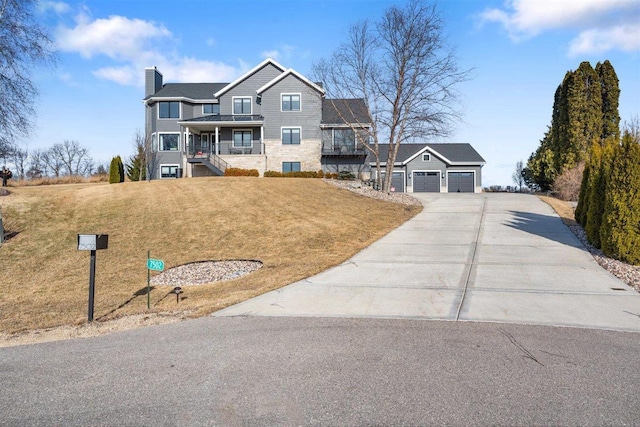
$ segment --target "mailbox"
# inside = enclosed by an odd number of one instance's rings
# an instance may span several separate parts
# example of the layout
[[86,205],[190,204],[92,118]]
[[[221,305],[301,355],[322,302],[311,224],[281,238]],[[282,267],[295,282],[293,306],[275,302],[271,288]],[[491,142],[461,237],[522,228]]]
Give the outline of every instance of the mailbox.
[[78,250],[100,250],[108,248],[108,234],[78,234]]

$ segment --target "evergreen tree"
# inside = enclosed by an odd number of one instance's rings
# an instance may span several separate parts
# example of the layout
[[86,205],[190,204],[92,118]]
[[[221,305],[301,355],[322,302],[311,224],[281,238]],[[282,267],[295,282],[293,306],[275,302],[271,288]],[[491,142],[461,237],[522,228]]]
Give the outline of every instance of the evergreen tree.
[[589,192],[586,195],[588,202],[588,209],[586,216],[584,228],[589,241],[595,248],[601,248],[600,231],[601,225],[603,218],[606,193],[606,184],[610,169],[615,140],[609,139],[602,148],[599,143],[594,143],[592,147],[590,163],[591,163],[591,173],[587,184]]
[[124,167],[120,156],[116,156],[112,158],[110,166],[110,170],[109,183],[119,183],[124,182]]
[[575,212],[575,219],[583,228],[586,224],[586,220],[588,211],[589,210],[588,195],[590,192],[589,184],[590,178],[590,174],[591,166],[589,161],[585,163],[578,200],[578,203]]
[[604,214],[600,235],[603,253],[618,259],[633,264],[640,265],[640,142],[630,131],[625,131],[621,143],[615,147],[609,176],[607,180]]
[[609,138],[614,138],[616,141],[620,139],[620,117],[618,109],[620,92],[618,79],[615,70],[607,59],[604,63],[597,63],[595,71],[598,73],[601,90],[602,105],[601,109],[602,113],[602,129],[601,138],[603,141]]
[[126,166],[126,173],[129,180],[134,181],[141,181],[146,180],[146,176],[145,157],[144,147],[137,147],[138,151],[132,156],[130,158]]

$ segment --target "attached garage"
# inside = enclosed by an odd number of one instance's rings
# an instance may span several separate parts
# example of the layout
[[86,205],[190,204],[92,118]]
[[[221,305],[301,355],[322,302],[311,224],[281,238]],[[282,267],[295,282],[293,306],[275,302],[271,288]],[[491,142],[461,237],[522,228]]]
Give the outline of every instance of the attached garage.
[[[405,192],[405,176],[404,172],[393,172],[392,175],[391,186],[395,192]],[[382,176],[384,180],[384,178],[385,174],[383,172]]]
[[448,172],[448,193],[456,192],[460,192],[464,193],[468,192],[473,193],[474,191],[474,172]]
[[440,172],[419,172],[415,171],[412,173],[413,181],[413,192],[440,192]]

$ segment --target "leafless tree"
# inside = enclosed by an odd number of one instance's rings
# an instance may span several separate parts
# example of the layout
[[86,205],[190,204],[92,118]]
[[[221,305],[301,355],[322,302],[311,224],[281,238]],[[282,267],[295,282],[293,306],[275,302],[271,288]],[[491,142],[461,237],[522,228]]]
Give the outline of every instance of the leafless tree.
[[55,154],[51,149],[41,152],[42,159],[47,168],[53,176],[57,178],[61,176],[63,172],[64,165],[60,157]]
[[516,168],[512,175],[512,179],[518,188],[518,192],[522,192],[522,188],[524,183],[524,179],[523,172],[524,168],[523,161],[521,160],[516,163]]
[[[427,3],[422,0],[410,0],[404,7],[392,6],[385,11],[381,19],[373,24],[365,21],[350,28],[349,37],[330,58],[313,65],[314,78],[323,82],[328,98],[338,100],[348,98],[362,98],[368,106],[372,117],[371,127],[366,130],[372,145],[364,145],[375,156],[378,181],[385,193],[390,191],[393,167],[400,143],[421,141],[449,135],[455,122],[460,121],[459,104],[459,94],[455,88],[457,84],[470,79],[470,70],[460,70],[453,50],[447,44],[444,34],[444,22],[435,4]],[[379,144],[384,142],[389,144],[384,182],[380,182],[381,170]],[[341,117],[348,123],[350,117]],[[356,132],[355,125],[350,125]]]
[[84,175],[88,172],[90,173],[93,166],[93,163],[89,155],[88,149],[82,146],[76,141],[65,140],[63,143],[54,144],[49,150],[49,156],[55,158],[58,162],[62,164],[63,168],[66,172],[65,175]]
[[29,154],[27,171],[26,172],[26,176],[30,179],[34,179],[41,178],[47,176],[47,169],[48,167],[45,161],[45,155],[43,151],[39,149],[35,149]]
[[13,163],[16,169],[16,174],[18,179],[24,179],[26,176],[27,163],[29,156],[29,152],[27,148],[23,149],[16,147],[13,152],[12,157]]
[[[151,131],[148,128],[144,135],[144,146],[146,169],[146,180],[149,181],[152,177],[156,176],[158,165],[158,161],[157,157],[155,153],[157,148],[152,137]],[[138,144],[138,136],[142,136],[138,131],[136,134],[136,144]]]
[[0,0],[0,143],[10,144],[19,136],[25,136],[29,134],[35,112],[33,107],[38,91],[31,79],[31,74],[34,64],[51,63],[56,59],[52,49],[53,44],[45,28],[38,23],[33,15],[32,10],[36,3],[36,0]]

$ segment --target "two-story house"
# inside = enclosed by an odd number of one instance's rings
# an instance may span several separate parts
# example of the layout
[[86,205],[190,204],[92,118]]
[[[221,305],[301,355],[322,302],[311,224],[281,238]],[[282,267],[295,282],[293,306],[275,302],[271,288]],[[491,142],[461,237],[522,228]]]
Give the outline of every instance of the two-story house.
[[287,69],[272,59],[267,59],[231,83],[164,83],[162,74],[154,67],[145,69],[145,132],[150,139],[151,153],[149,164],[149,175],[152,179],[222,175],[227,167],[257,169],[262,176],[265,171],[315,171],[336,172],[344,170],[360,173],[366,168],[366,153],[363,145],[368,142],[365,130],[371,126],[371,118],[367,107],[361,99],[336,100],[326,99],[323,87],[292,69]]

